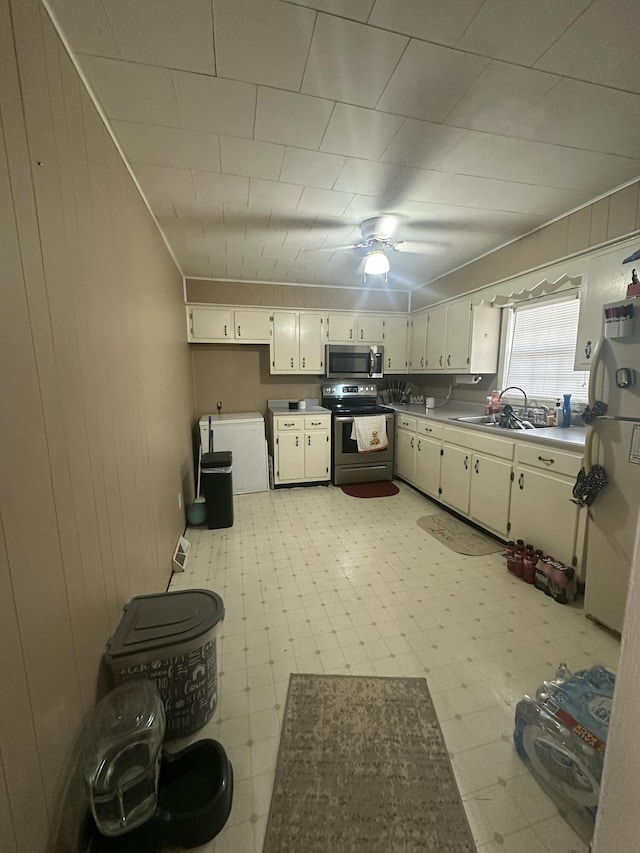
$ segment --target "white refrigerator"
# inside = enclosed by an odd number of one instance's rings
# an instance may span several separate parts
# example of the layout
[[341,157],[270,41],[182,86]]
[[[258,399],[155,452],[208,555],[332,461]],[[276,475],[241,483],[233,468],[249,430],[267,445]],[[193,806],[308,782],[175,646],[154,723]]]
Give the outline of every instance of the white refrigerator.
[[606,337],[601,338],[596,347],[590,372],[589,405],[593,407],[597,399],[607,404],[607,411],[590,425],[586,443],[585,466],[588,472],[591,461],[603,465],[608,483],[596,496],[588,510],[585,613],[618,633],[622,630],[631,565],[637,540],[640,515],[640,299],[631,298],[604,306],[605,312],[615,316],[615,309],[633,305],[634,316],[628,329],[614,319],[603,323]]
[[232,451],[232,482],[234,494],[239,494],[268,491],[269,487],[268,470],[268,458],[264,417],[258,412],[238,413],[203,415],[199,422],[201,447],[202,453],[224,451]]

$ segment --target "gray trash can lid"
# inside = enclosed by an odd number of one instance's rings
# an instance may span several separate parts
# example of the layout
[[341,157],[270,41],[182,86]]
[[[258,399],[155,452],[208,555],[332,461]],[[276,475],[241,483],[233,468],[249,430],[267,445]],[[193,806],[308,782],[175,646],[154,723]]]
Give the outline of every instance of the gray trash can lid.
[[211,631],[224,617],[224,605],[221,596],[209,590],[199,589],[169,592],[135,597],[124,607],[121,620],[114,634],[107,643],[105,654],[108,660],[189,642]]
[[217,451],[219,452],[206,453],[202,455],[201,462],[201,470],[207,469],[230,467],[232,464],[232,451]]

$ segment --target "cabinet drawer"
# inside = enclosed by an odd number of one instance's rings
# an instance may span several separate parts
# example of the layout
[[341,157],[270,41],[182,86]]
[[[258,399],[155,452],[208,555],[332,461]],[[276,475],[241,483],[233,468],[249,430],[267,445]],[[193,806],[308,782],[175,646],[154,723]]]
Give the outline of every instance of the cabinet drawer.
[[421,435],[426,435],[436,439],[442,438],[443,430],[443,425],[428,420],[418,419],[417,422],[416,432]]
[[554,447],[535,445],[517,441],[516,457],[519,464],[551,471],[558,474],[575,477],[582,466],[582,456],[559,450]]
[[304,430],[325,429],[329,429],[330,423],[330,416],[322,415],[317,415],[313,416],[306,416],[304,419]]
[[396,414],[396,426],[400,428],[415,432],[416,428],[417,421],[415,417],[411,417],[400,414]]
[[275,427],[277,431],[281,431],[302,430],[304,425],[304,417],[296,416],[280,416],[275,419]]
[[468,450],[478,452],[508,460],[512,460],[514,456],[514,444],[513,440],[494,437],[478,430],[467,429],[445,426],[443,432],[444,442],[460,445]]

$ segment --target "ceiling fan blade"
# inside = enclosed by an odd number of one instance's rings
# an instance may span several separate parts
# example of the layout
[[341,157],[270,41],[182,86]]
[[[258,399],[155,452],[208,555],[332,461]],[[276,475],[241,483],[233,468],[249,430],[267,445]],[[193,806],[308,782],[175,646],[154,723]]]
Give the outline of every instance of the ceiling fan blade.
[[402,253],[407,253],[433,255],[441,254],[447,251],[450,247],[449,243],[438,241],[400,241],[392,245],[392,250]]

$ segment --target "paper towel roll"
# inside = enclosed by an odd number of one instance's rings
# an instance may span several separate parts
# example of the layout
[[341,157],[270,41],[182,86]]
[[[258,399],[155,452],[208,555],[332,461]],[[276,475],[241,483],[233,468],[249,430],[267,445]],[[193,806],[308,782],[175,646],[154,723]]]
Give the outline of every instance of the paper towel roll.
[[476,374],[473,375],[458,375],[455,377],[457,385],[475,385],[479,383],[483,376]]

